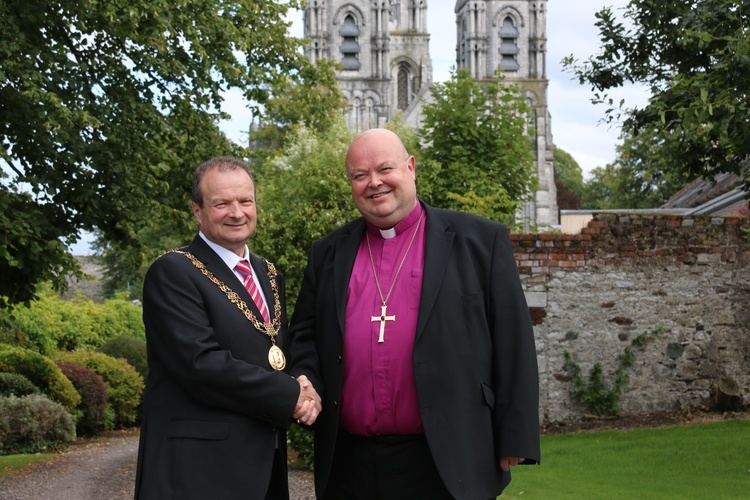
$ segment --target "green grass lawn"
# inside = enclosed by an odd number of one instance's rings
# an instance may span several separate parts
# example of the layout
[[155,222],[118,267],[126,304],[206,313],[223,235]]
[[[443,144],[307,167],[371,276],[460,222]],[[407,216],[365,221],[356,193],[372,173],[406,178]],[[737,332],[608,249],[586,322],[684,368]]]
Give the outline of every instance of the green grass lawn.
[[617,431],[583,432],[542,436],[542,464],[537,466],[520,466],[513,468],[513,481],[500,498],[527,499],[709,499],[750,498],[750,420],[735,420],[715,423]]
[[55,454],[36,453],[38,454],[20,454],[0,456],[0,477],[10,472],[14,469],[20,468],[26,465],[42,460],[44,460],[54,455]]

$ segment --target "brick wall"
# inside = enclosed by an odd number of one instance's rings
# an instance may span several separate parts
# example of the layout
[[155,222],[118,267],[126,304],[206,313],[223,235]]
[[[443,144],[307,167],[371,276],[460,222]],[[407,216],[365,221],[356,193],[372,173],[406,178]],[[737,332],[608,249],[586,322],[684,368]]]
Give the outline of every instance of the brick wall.
[[586,411],[571,401],[569,374],[563,370],[564,352],[568,351],[586,375],[595,362],[603,365],[607,380],[611,382],[617,359],[636,337],[645,333],[650,340],[635,356],[635,364],[628,370],[629,382],[622,400],[622,413],[629,414],[690,409],[709,405],[719,381],[737,384],[745,403],[750,403],[750,235],[744,234],[750,227],[748,219],[617,214],[597,214],[580,235],[538,234],[512,234],[515,256],[534,322],[539,364],[543,419],[550,422],[578,418]]

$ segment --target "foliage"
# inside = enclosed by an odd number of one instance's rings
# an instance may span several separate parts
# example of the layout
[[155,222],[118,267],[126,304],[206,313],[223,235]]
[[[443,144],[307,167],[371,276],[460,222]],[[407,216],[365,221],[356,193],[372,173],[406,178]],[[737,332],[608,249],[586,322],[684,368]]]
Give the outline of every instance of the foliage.
[[421,180],[427,202],[443,208],[470,211],[492,219],[513,223],[516,210],[535,188],[536,180],[532,144],[527,128],[530,110],[516,88],[499,80],[481,84],[473,79],[464,67],[453,73],[450,80],[432,86],[433,102],[424,105],[424,118],[420,136],[424,149],[424,161],[421,170]]
[[[711,178],[724,171],[746,176],[750,155],[750,100],[750,32],[748,28],[749,0],[708,0],[655,2],[651,0],[631,0],[623,12],[623,19],[617,19],[609,6],[595,14],[602,44],[598,54],[581,63],[570,56],[563,63],[581,82],[589,84],[594,92],[593,103],[606,103],[609,120],[619,119],[623,110],[608,95],[609,91],[628,82],[639,82],[648,86],[651,94],[648,104],[641,108],[627,110],[623,129],[638,141],[638,136],[644,135],[651,151],[640,151],[640,159],[650,158],[663,165],[669,162],[688,179],[700,176]],[[750,177],[746,177],[746,187],[750,182]]]
[[6,396],[13,395],[18,397],[40,393],[39,388],[34,385],[28,378],[20,374],[4,372],[0,372],[0,396]]
[[60,403],[70,410],[74,409],[80,401],[80,396],[70,381],[64,375],[54,362],[48,358],[32,350],[5,344],[0,344],[0,372],[16,373],[26,377],[45,394],[55,401]]
[[35,452],[57,447],[75,439],[75,426],[73,418],[62,405],[49,399],[43,395],[35,394],[19,398],[14,396],[0,397],[0,453],[4,454],[24,452]]
[[554,158],[555,180],[557,194],[557,204],[560,209],[577,209],[581,208],[581,197],[584,191],[584,182],[581,168],[574,158],[570,154],[557,146],[553,152]]
[[212,151],[211,156],[227,151],[228,141],[218,132],[217,121],[225,90],[238,88],[251,103],[263,103],[271,84],[282,75],[294,74],[301,64],[300,41],[287,36],[286,11],[299,5],[297,1],[239,0],[228,2],[205,0],[167,4],[142,0],[62,1],[53,3],[15,0],[0,4],[0,104],[3,120],[0,130],[0,165],[12,175],[0,184],[0,227],[5,244],[0,252],[0,272],[5,277],[1,293],[11,302],[26,301],[33,297],[36,283],[49,279],[61,287],[65,273],[76,265],[62,247],[82,231],[97,229],[105,241],[124,246],[141,243],[137,232],[150,213],[155,199],[164,203],[183,195],[169,177],[181,175],[186,162],[183,155],[193,147]]
[[589,373],[587,382],[583,380],[580,368],[567,351],[564,352],[565,363],[563,367],[566,372],[570,374],[573,386],[571,392],[572,399],[582,405],[592,414],[602,416],[613,416],[619,414],[620,400],[628,381],[627,371],[633,364],[635,357],[634,349],[642,352],[650,341],[663,335],[666,330],[660,325],[651,330],[634,338],[629,346],[617,358],[617,367],[614,373],[614,382],[609,386],[605,381],[602,367],[600,363],[595,363]]
[[130,426],[137,422],[138,410],[141,399],[143,387],[143,380],[136,370],[124,360],[113,358],[103,353],[87,351],[70,352],[60,353],[57,359],[58,362],[72,363],[87,367],[102,377],[105,383],[108,401],[114,411],[115,426]]
[[323,134],[316,134],[304,126],[296,127],[282,155],[268,162],[264,179],[259,180],[258,197],[258,208],[259,212],[258,233],[252,241],[253,249],[276,264],[285,275],[287,294],[287,308],[291,311],[300,288],[309,249],[313,241],[323,236],[333,229],[359,215],[351,201],[350,189],[344,173],[344,155],[350,139],[348,132],[341,117],[337,124]]
[[313,470],[314,458],[313,433],[308,429],[294,423],[289,428],[287,435],[288,444],[297,454],[298,459],[301,464],[309,470]]
[[[15,303],[26,303],[33,298],[36,283],[49,280],[59,289],[64,289],[68,272],[81,277],[76,260],[67,252],[66,243],[73,242],[60,222],[56,207],[49,203],[39,203],[28,193],[9,191],[2,182],[2,172],[0,172],[0,238],[3,243],[0,247],[0,274],[3,278],[0,282],[0,309]],[[0,149],[0,167],[5,156]],[[0,97],[0,109],[3,109],[2,97]],[[0,83],[0,93],[2,93],[2,83]]]
[[81,396],[81,401],[77,409],[76,428],[78,435],[93,435],[105,430],[113,428],[113,413],[111,408],[107,411],[108,407],[107,400],[106,386],[102,377],[89,368],[71,363],[59,362],[58,365],[62,371],[73,384]]
[[126,335],[145,338],[141,308],[127,300],[123,294],[99,304],[79,296],[70,301],[64,300],[48,287],[41,287],[38,299],[25,306],[20,305],[8,310],[0,311],[0,317],[8,317],[18,331],[23,339],[20,343],[46,355],[51,355],[60,350],[73,350],[81,348],[98,348],[111,338]]
[[630,208],[656,208],[663,204],[689,180],[686,173],[675,160],[673,156],[663,156],[663,147],[655,133],[650,133],[644,128],[638,136],[624,133],[622,144],[618,146],[615,163],[593,169],[591,178],[584,185],[582,205],[586,208],[615,209]]
[[148,371],[146,343],[143,338],[123,335],[110,339],[98,350],[114,358],[123,358],[146,380]]
[[296,79],[285,77],[276,82],[271,89],[272,96],[266,103],[261,125],[250,131],[250,142],[256,153],[261,152],[263,156],[278,154],[283,146],[296,136],[293,132],[296,125],[302,125],[316,134],[324,133],[337,124],[344,109],[346,101],[338,86],[335,63],[329,60],[320,60],[316,64],[306,63]]

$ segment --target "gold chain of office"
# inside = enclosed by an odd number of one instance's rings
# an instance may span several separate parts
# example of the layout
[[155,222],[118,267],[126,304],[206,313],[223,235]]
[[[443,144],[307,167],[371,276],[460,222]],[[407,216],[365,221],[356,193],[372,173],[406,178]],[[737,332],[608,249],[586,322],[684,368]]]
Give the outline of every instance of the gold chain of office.
[[234,304],[253,325],[258,330],[264,332],[270,339],[274,346],[276,343],[275,337],[277,336],[281,326],[281,307],[278,286],[276,279],[277,273],[275,266],[270,262],[265,260],[268,271],[268,277],[273,291],[274,301],[274,316],[272,321],[268,323],[259,320],[249,308],[244,300],[235,292],[206,268],[206,266],[191,253],[174,249],[173,252],[181,254],[188,258],[195,267],[221,290],[227,297],[230,302]]

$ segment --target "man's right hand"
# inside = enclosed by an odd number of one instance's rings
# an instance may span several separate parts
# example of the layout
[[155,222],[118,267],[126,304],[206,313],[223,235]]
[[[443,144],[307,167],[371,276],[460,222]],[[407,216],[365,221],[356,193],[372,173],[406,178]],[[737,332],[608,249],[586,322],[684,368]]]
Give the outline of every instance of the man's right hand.
[[322,402],[320,397],[310,381],[304,374],[296,378],[300,386],[300,393],[293,417],[299,423],[307,425],[312,425],[315,421],[322,410]]

